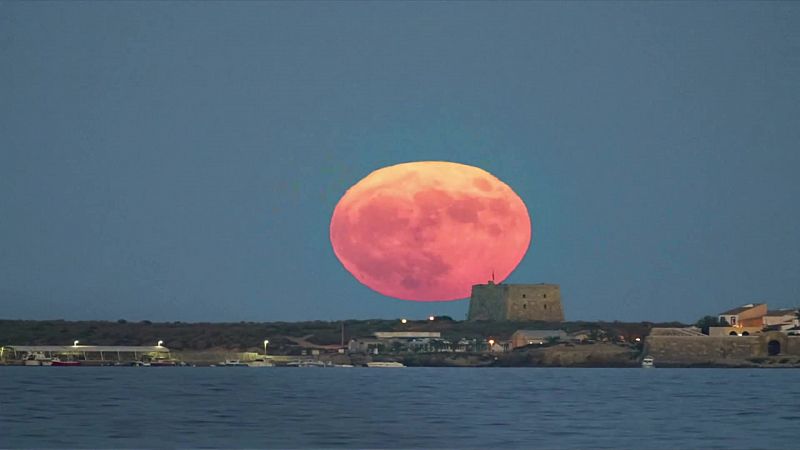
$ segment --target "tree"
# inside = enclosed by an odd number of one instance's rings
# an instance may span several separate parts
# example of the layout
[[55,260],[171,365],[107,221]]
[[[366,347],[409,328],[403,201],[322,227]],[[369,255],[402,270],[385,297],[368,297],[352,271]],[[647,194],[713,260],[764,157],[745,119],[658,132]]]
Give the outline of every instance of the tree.
[[708,335],[709,333],[709,328],[711,327],[728,326],[727,321],[716,316],[705,316],[696,322],[695,325],[696,327],[700,328],[702,333]]
[[588,336],[589,340],[594,341],[599,341],[605,334],[603,331],[596,328],[592,328],[594,329],[591,329]]

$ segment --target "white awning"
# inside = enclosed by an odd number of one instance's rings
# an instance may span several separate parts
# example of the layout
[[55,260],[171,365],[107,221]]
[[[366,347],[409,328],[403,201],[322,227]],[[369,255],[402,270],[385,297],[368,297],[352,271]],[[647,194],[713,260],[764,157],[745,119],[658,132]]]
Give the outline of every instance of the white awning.
[[3,346],[5,351],[28,352],[55,352],[59,353],[82,352],[115,352],[138,353],[167,353],[171,351],[168,348],[163,346],[93,346],[89,345],[67,346],[40,346],[18,345]]

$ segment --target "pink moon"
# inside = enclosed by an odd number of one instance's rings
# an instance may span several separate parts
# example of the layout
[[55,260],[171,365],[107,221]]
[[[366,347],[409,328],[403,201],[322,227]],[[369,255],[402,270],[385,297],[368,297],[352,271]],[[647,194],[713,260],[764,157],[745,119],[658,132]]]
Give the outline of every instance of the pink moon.
[[406,163],[385,167],[371,173],[347,190],[334,209],[330,226],[330,238],[334,252],[346,270],[367,287],[387,296],[405,300],[429,302],[457,300],[469,297],[472,285],[494,280],[500,282],[508,277],[525,255],[531,240],[531,221],[525,204],[510,187],[488,172],[476,167],[452,162],[424,161]]

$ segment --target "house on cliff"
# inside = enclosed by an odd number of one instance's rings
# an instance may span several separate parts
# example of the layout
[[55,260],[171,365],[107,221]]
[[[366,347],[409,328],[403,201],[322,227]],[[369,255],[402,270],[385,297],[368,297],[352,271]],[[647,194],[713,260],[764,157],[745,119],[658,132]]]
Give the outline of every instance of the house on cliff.
[[767,306],[764,302],[757,304],[749,304],[738,307],[719,314],[719,320],[724,320],[732,327],[759,327],[763,326],[763,318],[768,312]]
[[719,319],[727,322],[730,326],[714,327],[709,328],[709,336],[747,336],[760,333],[766,329],[775,331],[788,330],[798,326],[797,309],[786,309],[768,310],[765,303],[744,305],[719,314]]
[[763,318],[763,326],[773,328],[779,330],[788,330],[800,326],[800,320],[798,317],[798,308],[790,308],[788,309],[783,309],[769,310]]
[[765,303],[748,304],[724,312],[719,314],[719,318],[723,323],[727,322],[728,326],[712,327],[709,328],[709,336],[715,337],[734,336],[748,336],[760,333],[764,326],[762,321],[768,310]]

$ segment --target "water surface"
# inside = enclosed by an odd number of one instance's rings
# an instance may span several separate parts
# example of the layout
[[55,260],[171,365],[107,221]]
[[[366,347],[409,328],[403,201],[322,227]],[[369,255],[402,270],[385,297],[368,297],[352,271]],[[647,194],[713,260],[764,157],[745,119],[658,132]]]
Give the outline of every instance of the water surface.
[[353,368],[162,368],[0,367],[3,391],[0,400],[0,447],[141,448],[191,447],[196,448],[491,448],[797,448],[800,416],[800,370],[691,369],[426,368],[383,369]]

